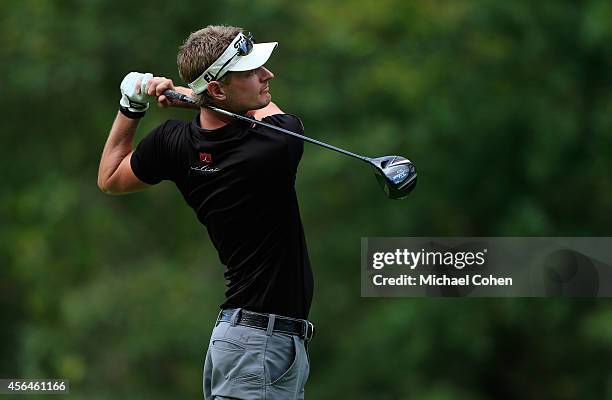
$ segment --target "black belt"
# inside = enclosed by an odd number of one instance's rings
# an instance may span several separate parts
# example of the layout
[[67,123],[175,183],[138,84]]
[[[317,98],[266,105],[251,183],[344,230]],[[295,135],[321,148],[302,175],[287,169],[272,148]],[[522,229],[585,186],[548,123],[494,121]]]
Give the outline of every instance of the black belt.
[[[312,323],[306,320],[292,318],[276,315],[275,318],[273,330],[279,332],[298,336],[307,342],[310,341],[314,334],[314,327]],[[260,329],[267,330],[269,318],[269,314],[257,313],[241,309],[236,319],[236,324]],[[235,310],[229,309],[221,311],[216,322],[230,322]]]

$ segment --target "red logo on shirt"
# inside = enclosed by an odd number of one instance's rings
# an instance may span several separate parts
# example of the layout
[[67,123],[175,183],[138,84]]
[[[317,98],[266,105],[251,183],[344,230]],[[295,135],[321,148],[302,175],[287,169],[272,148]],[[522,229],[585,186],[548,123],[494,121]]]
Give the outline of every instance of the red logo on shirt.
[[200,152],[199,155],[200,162],[206,164],[211,164],[212,162],[212,155],[208,153]]

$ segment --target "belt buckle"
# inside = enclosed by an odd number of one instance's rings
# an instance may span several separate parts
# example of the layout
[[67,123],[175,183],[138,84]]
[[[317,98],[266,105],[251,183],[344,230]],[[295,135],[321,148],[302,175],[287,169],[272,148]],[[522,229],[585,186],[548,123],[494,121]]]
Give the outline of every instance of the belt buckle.
[[310,321],[306,320],[305,319],[304,328],[303,337],[306,342],[310,341],[314,335],[314,326]]

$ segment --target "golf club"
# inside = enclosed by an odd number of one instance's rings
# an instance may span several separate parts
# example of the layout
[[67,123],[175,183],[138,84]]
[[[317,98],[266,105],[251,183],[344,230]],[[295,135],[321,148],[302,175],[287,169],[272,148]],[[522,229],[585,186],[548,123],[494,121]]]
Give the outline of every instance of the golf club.
[[[417,180],[417,173],[413,164],[406,158],[399,156],[386,156],[374,158],[365,157],[305,136],[249,117],[233,113],[210,105],[206,105],[207,108],[224,115],[266,127],[301,139],[306,141],[364,161],[373,166],[377,180],[389,198],[394,199],[403,199],[415,188]],[[196,104],[196,101],[190,97],[175,91],[170,90],[166,90],[163,94],[167,97],[191,104]]]

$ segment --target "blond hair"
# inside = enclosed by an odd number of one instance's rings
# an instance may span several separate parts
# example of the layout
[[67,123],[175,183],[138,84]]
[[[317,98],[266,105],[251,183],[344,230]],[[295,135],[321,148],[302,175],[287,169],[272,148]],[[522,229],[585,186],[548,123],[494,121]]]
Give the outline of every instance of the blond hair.
[[[191,83],[196,79],[213,63],[217,60],[238,34],[245,30],[240,27],[220,25],[210,25],[195,32],[192,32],[179,49],[177,56],[177,64],[180,77],[187,83]],[[207,91],[203,94],[194,96],[199,105],[201,106],[210,101]]]

